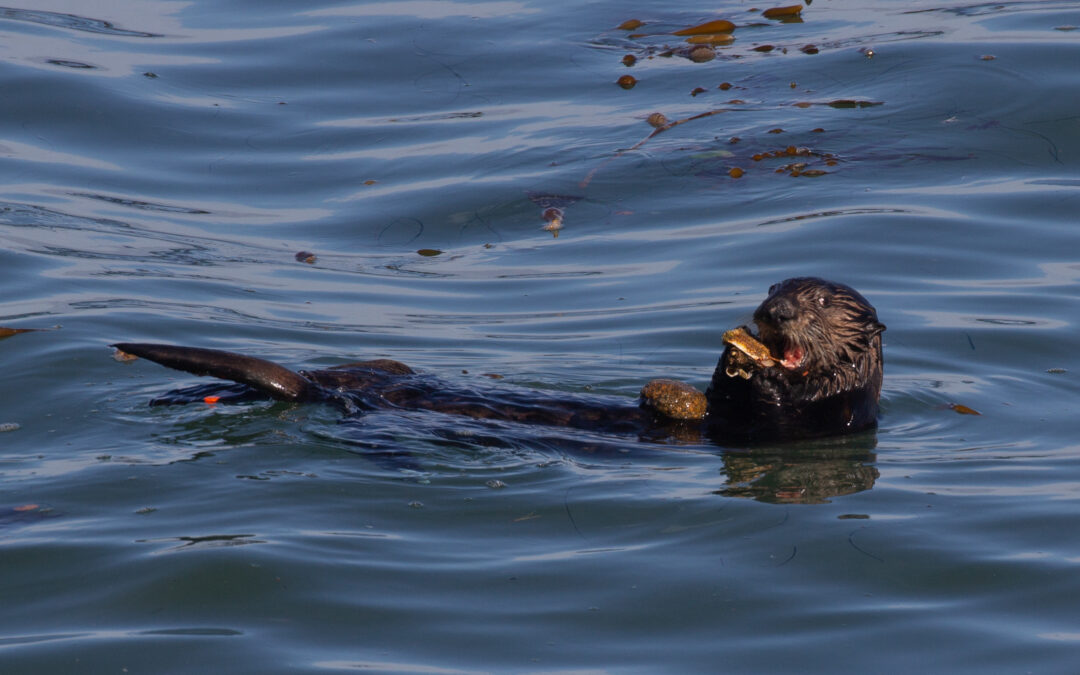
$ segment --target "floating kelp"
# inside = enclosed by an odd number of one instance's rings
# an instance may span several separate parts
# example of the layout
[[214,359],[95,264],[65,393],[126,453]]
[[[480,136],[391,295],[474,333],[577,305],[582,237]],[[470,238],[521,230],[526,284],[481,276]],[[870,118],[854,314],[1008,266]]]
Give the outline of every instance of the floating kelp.
[[867,101],[847,99],[837,99],[823,104],[831,107],[840,109],[859,108],[863,108],[883,105],[883,102],[879,101]]
[[959,414],[981,416],[981,413],[967,406],[961,405],[962,404],[954,404],[956,403],[948,405],[950,409]]
[[688,28],[673,32],[672,35],[681,36],[693,36],[724,33],[731,33],[736,27],[734,23],[724,20],[714,20]]
[[687,43],[693,45],[706,45],[719,46],[730,45],[735,41],[735,37],[730,34],[714,34],[710,35],[697,35],[686,38]]
[[33,332],[39,332],[46,329],[28,329],[24,328],[20,329],[0,327],[0,339],[8,338],[18,334]]
[[793,17],[800,15],[803,8],[803,5],[791,5],[789,6],[778,7],[768,9],[762,12],[762,16],[769,19],[783,19]]
[[[682,119],[668,122],[656,127],[645,139],[643,139],[630,148],[616,152],[613,156],[605,160],[599,165],[590,170],[586,176],[579,184],[580,189],[585,189],[591,182],[596,173],[607,163],[616,159],[627,153],[632,152],[638,149],[655,136],[674,127],[685,123],[719,114],[729,110],[725,108],[708,111]],[[653,118],[651,114],[649,119],[659,120],[659,118]]]

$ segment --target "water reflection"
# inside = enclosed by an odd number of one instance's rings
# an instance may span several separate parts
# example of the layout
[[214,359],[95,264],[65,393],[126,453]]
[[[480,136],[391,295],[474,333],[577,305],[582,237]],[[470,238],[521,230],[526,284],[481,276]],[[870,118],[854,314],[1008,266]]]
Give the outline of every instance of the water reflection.
[[872,488],[880,474],[872,463],[876,461],[876,432],[848,437],[831,439],[817,443],[786,447],[773,447],[725,452],[722,458],[729,485],[714,493],[728,497],[743,497],[770,503],[797,504],[814,504],[829,503],[831,498],[861,492]]

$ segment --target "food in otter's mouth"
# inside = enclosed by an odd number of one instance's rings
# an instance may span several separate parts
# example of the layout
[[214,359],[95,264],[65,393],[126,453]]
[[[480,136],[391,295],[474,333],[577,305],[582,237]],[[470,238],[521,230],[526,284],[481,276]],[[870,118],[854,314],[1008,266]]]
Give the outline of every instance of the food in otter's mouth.
[[739,351],[733,357],[736,368],[729,368],[728,375],[733,377],[737,374],[745,379],[751,375],[740,366],[751,366],[755,364],[762,367],[771,367],[778,364],[789,370],[794,370],[803,364],[805,353],[801,346],[793,345],[784,349],[782,358],[775,357],[767,346],[749,333],[745,327],[739,327],[723,333],[722,342],[732,346]]
[[745,327],[739,327],[725,332],[722,337],[722,343],[733,346],[737,351],[733,352],[728,366],[725,371],[729,377],[737,376],[747,380],[751,375],[750,369],[756,366],[768,368],[774,366],[778,360],[772,354],[769,348],[748,332]]
[[725,332],[722,337],[722,343],[734,346],[753,360],[766,367],[773,365],[772,361],[776,360],[771,353],[769,348],[748,332],[745,327],[739,327]]

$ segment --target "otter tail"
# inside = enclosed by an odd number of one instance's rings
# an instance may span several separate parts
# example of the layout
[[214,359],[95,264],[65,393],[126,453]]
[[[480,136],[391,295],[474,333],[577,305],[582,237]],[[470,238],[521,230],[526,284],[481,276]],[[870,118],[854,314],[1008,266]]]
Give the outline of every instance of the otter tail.
[[297,401],[315,397],[316,385],[298,374],[272,362],[227,351],[146,343],[119,343],[112,346],[126,353],[146,359],[168,367],[201,376],[211,376],[251,386],[278,400]]

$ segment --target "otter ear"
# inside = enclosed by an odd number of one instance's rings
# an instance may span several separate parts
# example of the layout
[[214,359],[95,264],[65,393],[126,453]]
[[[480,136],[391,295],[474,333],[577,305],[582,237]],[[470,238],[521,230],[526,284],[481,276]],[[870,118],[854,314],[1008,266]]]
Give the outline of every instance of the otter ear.
[[874,322],[872,325],[868,334],[868,337],[871,338],[880,334],[886,330],[886,326],[879,322]]

